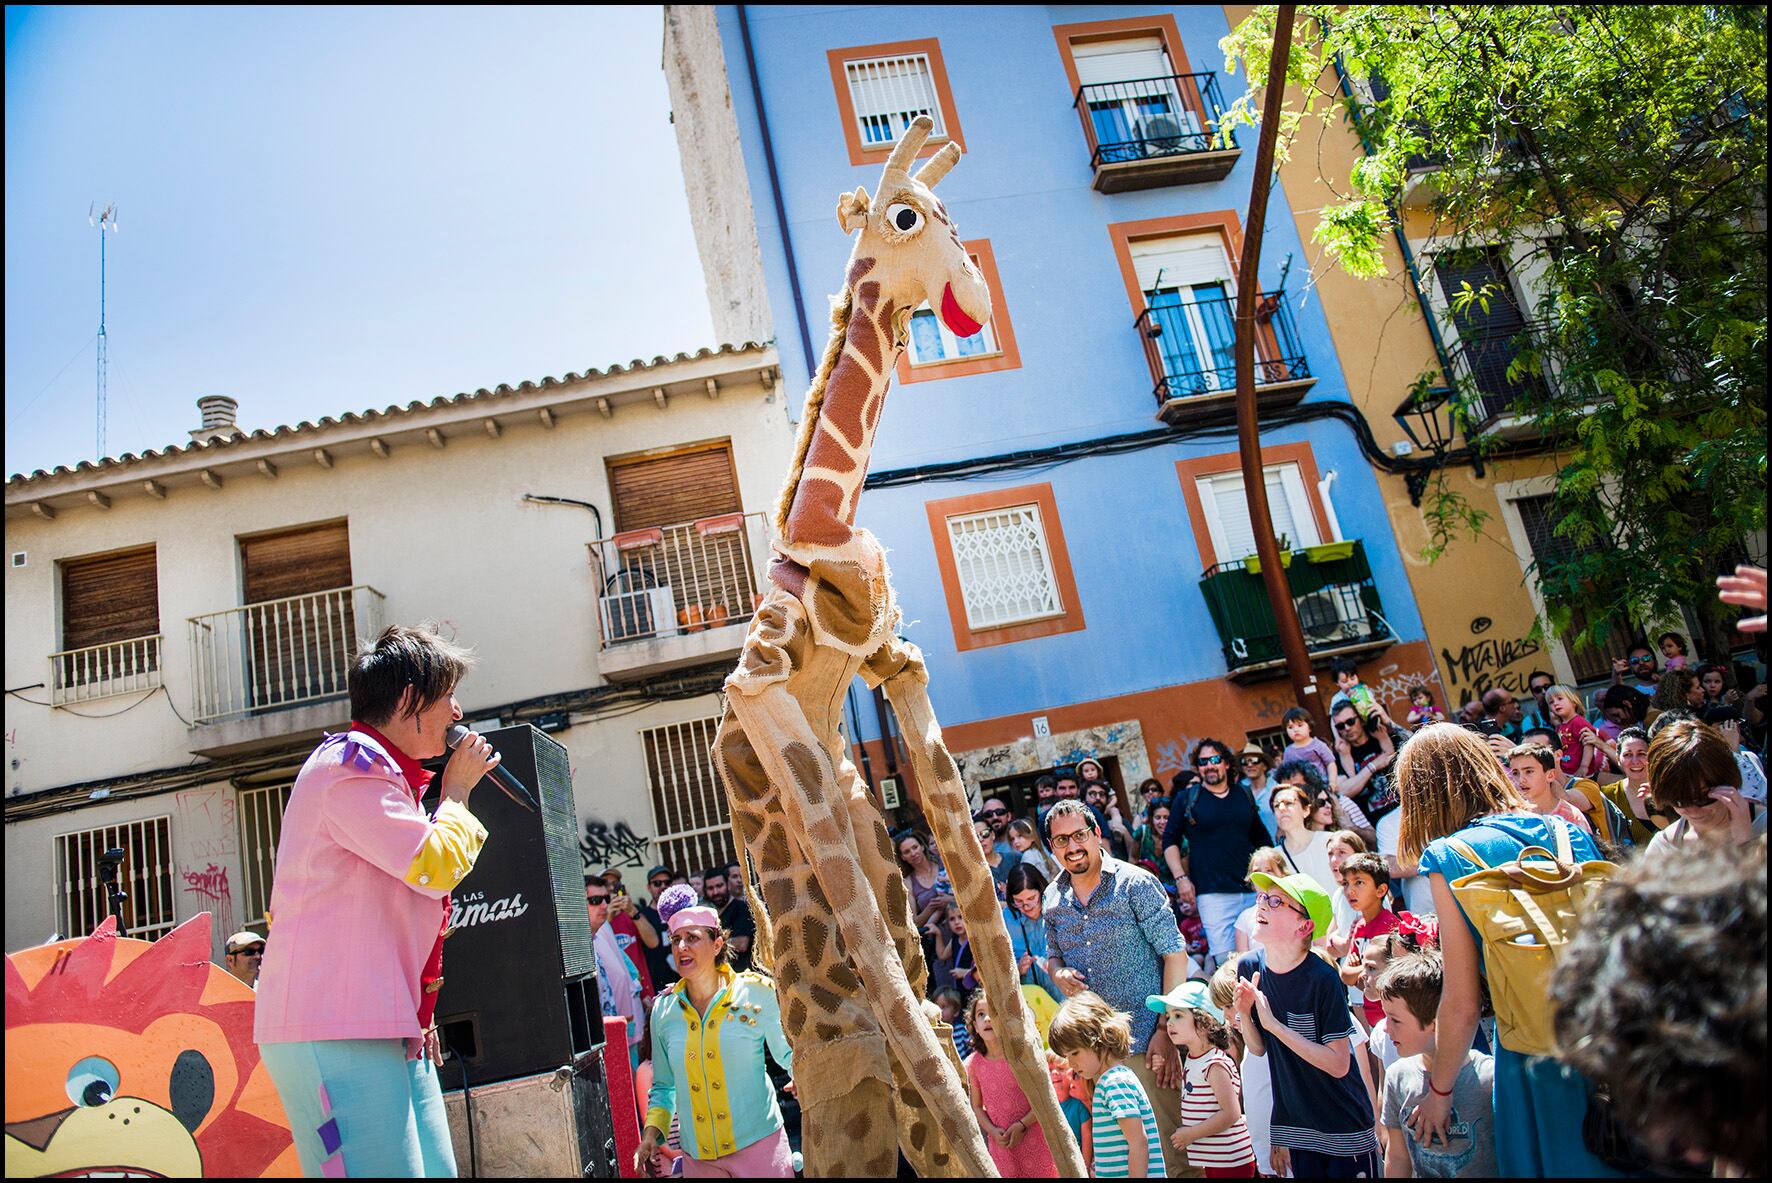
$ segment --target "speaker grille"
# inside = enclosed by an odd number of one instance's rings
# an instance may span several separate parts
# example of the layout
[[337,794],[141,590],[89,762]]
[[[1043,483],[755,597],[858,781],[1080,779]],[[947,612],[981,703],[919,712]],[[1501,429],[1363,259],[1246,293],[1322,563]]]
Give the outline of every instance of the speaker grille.
[[595,956],[583,890],[583,864],[579,849],[576,813],[573,799],[568,754],[564,747],[537,730],[533,734],[537,781],[544,788],[541,803],[545,844],[560,930],[564,978],[573,979],[595,971]]

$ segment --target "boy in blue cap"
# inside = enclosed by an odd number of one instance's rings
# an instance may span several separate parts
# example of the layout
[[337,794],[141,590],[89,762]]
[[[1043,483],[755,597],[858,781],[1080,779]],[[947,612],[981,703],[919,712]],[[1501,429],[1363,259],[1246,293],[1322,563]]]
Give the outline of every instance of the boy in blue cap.
[[1249,1054],[1269,1057],[1274,1087],[1272,1173],[1303,1178],[1378,1177],[1381,1173],[1373,1107],[1353,1061],[1354,1028],[1344,984],[1328,961],[1311,953],[1311,942],[1326,933],[1333,919],[1329,894],[1307,873],[1278,877],[1258,871],[1249,877],[1258,891],[1255,939],[1259,947],[1239,959],[1235,1002]]

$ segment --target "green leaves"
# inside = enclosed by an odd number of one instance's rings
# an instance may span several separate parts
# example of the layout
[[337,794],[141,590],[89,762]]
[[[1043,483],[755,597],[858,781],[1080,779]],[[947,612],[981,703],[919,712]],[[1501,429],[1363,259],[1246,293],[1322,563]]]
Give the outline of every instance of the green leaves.
[[[1559,550],[1537,573],[1555,626],[1582,620],[1583,639],[1690,609],[1719,629],[1709,581],[1747,538],[1766,527],[1766,6],[1303,5],[1286,76],[1305,98],[1288,106],[1281,132],[1305,134],[1311,120],[1352,120],[1366,150],[1350,175],[1351,197],[1323,208],[1312,237],[1341,268],[1362,279],[1384,275],[1383,246],[1407,197],[1431,226],[1424,266],[1435,248],[1498,244],[1509,264],[1514,290],[1463,283],[1437,315],[1477,332],[1511,295],[1529,326],[1505,353],[1512,413],[1528,416],[1562,461],[1554,512]],[[1277,10],[1266,5],[1221,40],[1228,72],[1245,71],[1253,84],[1226,122],[1255,122]],[[1434,557],[1481,529],[1481,512],[1441,480],[1433,482],[1422,504]],[[1457,413],[1469,423],[1482,414],[1484,391],[1469,371],[1454,374]],[[1493,452],[1494,438],[1465,433],[1473,448]]]

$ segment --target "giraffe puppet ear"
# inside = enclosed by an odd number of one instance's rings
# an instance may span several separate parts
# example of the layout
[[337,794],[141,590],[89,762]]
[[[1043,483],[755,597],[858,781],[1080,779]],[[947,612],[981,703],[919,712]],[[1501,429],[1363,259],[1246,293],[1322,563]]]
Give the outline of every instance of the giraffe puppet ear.
[[846,193],[840,197],[837,209],[839,222],[846,235],[864,227],[870,207],[870,200],[865,187],[858,186],[854,193]]

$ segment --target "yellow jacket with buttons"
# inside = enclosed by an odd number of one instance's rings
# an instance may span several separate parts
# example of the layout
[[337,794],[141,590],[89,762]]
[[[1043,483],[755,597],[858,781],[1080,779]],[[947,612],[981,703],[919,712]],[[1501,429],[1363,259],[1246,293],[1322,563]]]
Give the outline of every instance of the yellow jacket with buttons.
[[678,1113],[682,1149],[702,1161],[726,1156],[776,1132],[783,1124],[772,1083],[765,1070],[764,1047],[790,1072],[793,1056],[782,1029],[777,998],[770,978],[721,966],[722,984],[703,1015],[689,1001],[685,983],[680,981],[658,996],[651,1012],[654,1076],[645,1124],[668,1136],[673,1111]]

